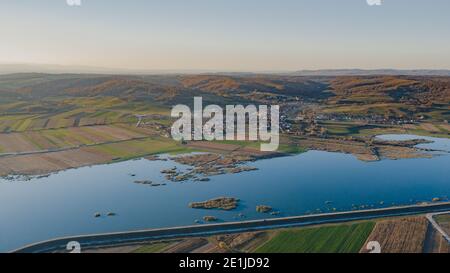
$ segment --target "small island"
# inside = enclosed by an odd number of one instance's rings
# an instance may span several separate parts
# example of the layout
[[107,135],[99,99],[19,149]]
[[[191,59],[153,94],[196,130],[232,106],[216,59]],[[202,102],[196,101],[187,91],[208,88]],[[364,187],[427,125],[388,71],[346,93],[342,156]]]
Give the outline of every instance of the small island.
[[256,207],[256,211],[260,213],[268,213],[272,211],[272,207],[264,205],[260,205]]
[[204,219],[203,220],[206,222],[215,222],[219,220],[215,217],[213,216],[206,216],[202,218]]
[[212,209],[231,210],[236,209],[239,201],[239,199],[233,198],[224,197],[221,197],[217,198],[202,202],[193,202],[189,204],[190,209],[191,208],[200,209]]

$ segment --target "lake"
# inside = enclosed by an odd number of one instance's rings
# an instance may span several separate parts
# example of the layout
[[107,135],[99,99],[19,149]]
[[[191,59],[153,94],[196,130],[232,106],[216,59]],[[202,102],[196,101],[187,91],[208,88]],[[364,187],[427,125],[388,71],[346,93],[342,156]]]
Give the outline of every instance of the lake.
[[[438,156],[428,159],[383,160],[378,162],[363,162],[350,155],[317,151],[312,151],[294,156],[261,160],[247,165],[257,167],[259,171],[213,176],[209,182],[192,182],[178,183],[166,181],[159,170],[175,167],[182,169],[189,168],[171,161],[150,161],[145,159],[67,170],[42,178],[34,178],[29,181],[11,181],[0,178],[0,252],[9,251],[28,244],[57,237],[152,228],[192,225],[196,219],[200,220],[207,215],[216,216],[222,221],[232,221],[301,215],[311,213],[341,211],[356,209],[381,207],[429,201],[436,197],[447,200],[450,195],[450,156],[450,140],[425,137],[388,135],[379,137],[390,140],[417,138],[432,140],[434,143],[420,145],[421,147],[438,149],[444,151]],[[203,201],[222,196],[233,197],[241,199],[238,209],[233,211],[199,210],[189,208],[188,203],[195,201]],[[276,216],[257,213],[255,209],[257,205],[269,205],[282,214]],[[156,187],[132,183],[136,180],[150,180],[167,184],[166,186]],[[107,212],[115,212],[117,216],[107,217]],[[96,212],[102,213],[102,217],[94,218]],[[246,218],[238,217],[242,213]]]

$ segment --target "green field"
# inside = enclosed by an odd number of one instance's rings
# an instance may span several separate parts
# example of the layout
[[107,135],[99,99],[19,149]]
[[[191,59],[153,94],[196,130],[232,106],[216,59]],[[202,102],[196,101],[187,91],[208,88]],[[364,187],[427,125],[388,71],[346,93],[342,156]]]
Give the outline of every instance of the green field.
[[364,244],[374,227],[375,223],[371,222],[334,226],[329,226],[314,228],[291,229],[279,231],[271,240],[256,249],[256,253],[358,253]]
[[[266,142],[256,141],[244,141],[224,140],[222,141],[214,141],[215,143],[224,144],[237,145],[241,147],[242,148],[253,148],[259,150],[262,144]],[[306,152],[306,149],[299,146],[295,144],[280,143],[279,147],[277,151],[277,152],[289,154],[298,154]]]
[[439,215],[435,217],[437,222],[440,223],[446,224],[450,224],[450,214],[445,214],[447,215]]
[[98,152],[109,155],[115,158],[114,162],[115,161],[123,161],[127,160],[155,154],[166,154],[164,153],[173,154],[186,153],[191,152],[196,150],[187,147],[182,145],[177,142],[170,140],[158,137],[154,138],[149,138],[144,139],[125,141],[120,143],[102,144],[91,147],[92,150]]
[[300,145],[290,144],[280,144],[279,147],[278,152],[295,155],[295,154],[299,154],[304,153],[307,151],[305,148],[298,146]]

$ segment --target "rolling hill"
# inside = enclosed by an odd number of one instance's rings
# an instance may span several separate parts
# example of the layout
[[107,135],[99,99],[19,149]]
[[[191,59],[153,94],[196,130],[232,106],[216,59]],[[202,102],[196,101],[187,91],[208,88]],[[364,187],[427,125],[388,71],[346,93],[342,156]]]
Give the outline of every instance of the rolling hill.
[[399,76],[395,75],[373,76],[341,76],[333,77],[317,76],[313,77],[272,75],[222,75],[218,74],[206,75],[108,75],[86,74],[43,74],[29,73],[21,74],[0,75],[0,91],[2,95],[2,101],[27,100],[42,100],[81,97],[114,97],[131,102],[149,102],[166,106],[182,103],[191,104],[193,96],[202,96],[206,103],[229,104],[253,102],[276,103],[283,101],[301,101],[317,105],[328,113],[342,113],[364,115],[374,113],[381,114],[385,113],[396,116],[406,116],[428,114],[429,117],[448,118],[450,101],[450,77],[436,76]]

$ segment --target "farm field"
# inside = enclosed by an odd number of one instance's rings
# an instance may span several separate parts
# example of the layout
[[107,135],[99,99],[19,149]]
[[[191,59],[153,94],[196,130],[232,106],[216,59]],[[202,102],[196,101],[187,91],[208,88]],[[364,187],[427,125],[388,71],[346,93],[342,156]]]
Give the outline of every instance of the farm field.
[[173,243],[158,243],[150,245],[138,247],[138,248],[131,252],[136,253],[155,253],[162,252],[162,251]]
[[[436,230],[430,225],[428,229],[425,244],[425,253],[450,253],[450,243]],[[435,220],[442,229],[446,232],[450,232],[450,213],[445,215],[438,215],[434,217]]]
[[[367,241],[375,241],[379,242],[383,253],[423,253],[426,235],[429,223],[425,217],[413,217],[407,218],[381,221],[377,223],[373,231]],[[363,248],[362,252],[367,252],[366,248]]]
[[435,229],[429,228],[427,233],[427,237],[425,243],[424,253],[450,253],[450,245],[439,232],[438,233]]
[[295,229],[287,230],[281,230],[271,239],[256,250],[257,253],[355,253],[359,252],[367,238],[371,232],[375,224],[372,222],[366,222],[364,223],[346,224],[335,226],[328,226],[316,228]]
[[149,137],[136,140],[127,140],[120,142],[102,144],[86,147],[82,147],[61,151],[11,156],[0,157],[0,176],[4,176],[16,174],[27,175],[40,175],[65,170],[67,169],[126,160],[154,154],[167,153],[180,153],[192,151],[188,147],[182,146],[178,143],[157,137]]
[[103,253],[113,251],[121,252],[158,253],[162,252],[167,253],[254,253],[307,253],[312,252],[335,253],[358,253],[376,223],[370,222],[361,222],[359,223],[354,223],[306,228],[292,228],[277,230],[273,230],[222,235],[206,237],[192,238],[158,241],[129,246],[125,246],[116,248],[103,248],[88,250],[88,252],[96,252]]
[[106,125],[99,126],[77,127],[59,129],[21,132],[19,133],[0,133],[0,148],[3,153],[18,153],[59,149],[66,148],[77,147],[81,145],[91,145],[117,141],[121,141],[145,137],[149,135],[150,130],[131,129],[124,126]]
[[169,108],[160,106],[156,106],[146,102],[135,102],[131,103],[115,97],[83,97],[84,98],[51,99],[45,102],[34,100],[0,104],[0,133],[19,132],[40,130],[47,129],[54,129],[83,126],[103,125],[119,123],[136,123],[135,114],[143,114],[170,115]]
[[450,234],[450,214],[445,214],[447,215],[439,215],[435,217],[435,218],[437,222],[447,233],[448,234]]

